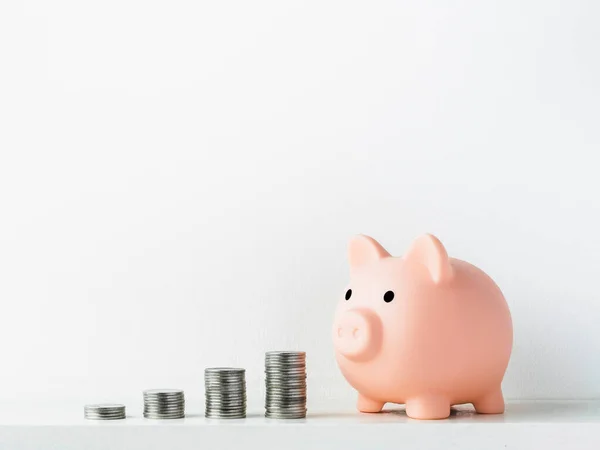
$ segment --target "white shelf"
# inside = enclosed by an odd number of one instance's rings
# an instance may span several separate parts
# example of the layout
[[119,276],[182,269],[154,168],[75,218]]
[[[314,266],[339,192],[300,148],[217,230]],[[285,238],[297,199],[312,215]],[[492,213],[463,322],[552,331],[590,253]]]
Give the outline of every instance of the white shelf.
[[164,421],[148,420],[136,415],[128,415],[127,419],[119,421],[90,421],[82,418],[83,405],[40,404],[18,405],[0,404],[0,449],[14,450],[47,449],[73,450],[78,449],[143,450],[252,448],[269,449],[378,449],[444,449],[453,448],[482,450],[491,449],[600,449],[600,401],[579,401],[545,402],[510,402],[504,415],[477,415],[468,407],[456,408],[448,420],[436,421],[420,421],[409,419],[401,408],[388,410],[379,414],[360,414],[349,408],[324,408],[310,409],[307,419],[290,421],[266,419],[258,411],[242,420],[210,420],[192,409],[185,419]]

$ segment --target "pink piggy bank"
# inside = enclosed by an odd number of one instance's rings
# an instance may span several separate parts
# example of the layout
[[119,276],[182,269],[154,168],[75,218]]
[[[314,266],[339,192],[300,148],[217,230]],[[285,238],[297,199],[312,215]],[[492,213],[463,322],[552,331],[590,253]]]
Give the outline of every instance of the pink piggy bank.
[[358,410],[362,412],[380,412],[386,402],[405,404],[407,416],[417,419],[440,419],[449,417],[451,405],[470,402],[478,413],[504,413],[504,405],[501,384],[512,350],[512,324],[509,309],[501,291],[491,278],[478,268],[466,262],[449,257],[441,242],[433,235],[424,235],[417,239],[404,257],[392,257],[380,244],[370,237],[359,235],[352,239],[349,246],[349,257],[351,281],[338,304],[333,330],[333,337],[337,361],[344,376],[358,392]]

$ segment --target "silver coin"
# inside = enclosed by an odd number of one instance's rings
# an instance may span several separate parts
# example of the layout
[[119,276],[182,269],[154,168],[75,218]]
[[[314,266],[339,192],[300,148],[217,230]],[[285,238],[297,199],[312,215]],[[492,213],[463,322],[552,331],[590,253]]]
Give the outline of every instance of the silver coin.
[[234,415],[245,414],[247,409],[243,408],[242,408],[226,410],[221,409],[207,408],[205,411],[206,414],[211,414],[215,415],[217,414],[225,416],[228,415]]
[[172,397],[161,397],[149,396],[145,396],[144,399],[146,401],[150,401],[173,402],[184,401],[185,397],[184,396]]
[[204,372],[206,376],[220,376],[218,377],[227,376],[244,376],[246,370],[242,368],[220,367],[215,367],[213,368],[206,368]]
[[145,404],[144,407],[145,409],[154,410],[175,409],[183,409],[185,408],[185,404],[167,404],[159,405],[149,404]]
[[205,409],[205,413],[212,414],[233,415],[239,414],[243,414],[247,411],[245,407],[233,408],[229,409],[215,408],[208,407]]
[[287,402],[265,403],[265,410],[272,411],[293,411],[302,410],[306,409],[306,404],[303,400],[303,402],[293,402],[287,403]]
[[205,404],[206,409],[208,409],[214,411],[234,411],[245,410],[247,404],[227,405],[226,405]]
[[205,407],[206,410],[215,411],[227,412],[236,411],[242,411],[246,410],[246,404],[238,405],[214,405],[206,404]]
[[124,412],[106,413],[100,413],[102,414],[95,413],[85,412],[83,417],[90,418],[95,417],[93,418],[102,417],[110,418],[117,417],[125,417],[125,413]]
[[282,419],[286,420],[301,419],[305,419],[306,417],[306,413],[300,414],[285,415],[274,413],[267,413],[266,412],[265,417],[271,419]]
[[205,417],[210,418],[221,418],[225,419],[244,418],[246,415],[246,404],[247,400],[246,393],[245,369],[223,367],[205,368],[204,378],[205,380]]
[[225,400],[230,399],[235,399],[246,398],[246,392],[242,392],[236,393],[231,392],[231,393],[208,394],[204,397],[207,399],[221,399]]
[[173,389],[169,388],[167,389],[151,389],[145,390],[142,392],[146,395],[183,395],[185,391],[178,389]]
[[210,405],[225,405],[223,406],[232,405],[240,405],[245,404],[247,400],[244,398],[239,398],[241,399],[233,400],[206,400],[205,404]]
[[126,407],[122,404],[110,404],[106,403],[108,404],[88,404],[84,406],[85,409],[94,410],[111,410],[115,409],[122,410]]
[[292,371],[293,370],[270,369],[266,369],[265,372],[265,376],[268,377],[306,377],[307,373],[305,369],[298,370]]
[[245,374],[243,373],[205,373],[204,375],[205,379],[209,380],[236,380],[245,379]]
[[267,391],[274,390],[287,390],[294,391],[303,390],[307,390],[307,385],[304,383],[281,383],[277,384],[268,384],[266,385],[266,389]]
[[206,401],[204,405],[209,406],[215,408],[222,407],[220,408],[231,407],[238,407],[243,406],[247,404],[247,400],[242,400],[240,401],[229,401],[225,402],[219,401]]
[[247,402],[235,403],[224,404],[220,403],[207,403],[209,402],[205,403],[205,407],[208,408],[215,410],[229,410],[233,409],[238,410],[241,408],[246,408]]
[[306,408],[275,409],[269,408],[270,409],[266,409],[266,413],[272,414],[289,415],[294,415],[305,414],[307,410]]
[[306,414],[307,391],[306,358],[306,352],[282,351],[265,353],[265,418],[291,419],[304,418]]
[[85,414],[96,415],[113,415],[124,414],[125,412],[124,410],[120,410],[100,411],[94,411],[84,410]]
[[284,365],[265,363],[265,372],[276,372],[280,371],[287,372],[305,372],[307,368],[306,365],[298,365],[284,364]]
[[232,394],[234,393],[231,394],[207,395],[205,397],[206,400],[222,401],[237,400],[245,399],[247,398],[246,393]]
[[183,394],[179,394],[175,395],[176,394],[170,395],[165,395],[144,395],[143,397],[147,399],[152,399],[171,400],[175,400],[185,398]]
[[209,419],[242,419],[246,418],[246,413],[242,413],[233,415],[224,415],[216,413],[208,413],[210,414],[205,414],[205,417]]
[[306,382],[288,382],[284,383],[276,383],[266,384],[266,390],[277,390],[294,391],[298,391],[307,390],[307,386]]
[[291,396],[273,395],[267,394],[264,402],[268,405],[274,405],[274,406],[293,403],[291,402],[306,404],[307,396]]
[[305,379],[278,378],[276,379],[271,379],[265,380],[265,384],[267,387],[272,386],[289,386],[291,387],[296,385],[307,386],[307,380]]
[[244,414],[246,414],[246,409],[244,408],[228,410],[217,409],[213,409],[207,408],[205,411],[205,415],[211,415],[230,416],[234,416]]
[[125,409],[125,405],[119,404],[89,404],[84,406],[84,418],[92,420],[111,420],[124,419],[126,416]]
[[306,393],[294,394],[290,394],[283,392],[276,393],[272,392],[268,392],[265,394],[267,400],[275,401],[282,400],[288,400],[303,399],[305,402],[307,397]]
[[297,367],[306,367],[306,361],[294,360],[281,360],[265,359],[265,367],[288,367],[292,368]]
[[245,378],[222,378],[218,379],[214,378],[207,378],[209,377],[205,378],[205,384],[214,385],[234,385],[243,384],[246,382]]
[[126,416],[125,413],[104,414],[103,414],[84,413],[84,418],[106,418],[108,419],[113,418],[123,418]]
[[98,415],[99,414],[85,414],[84,418],[88,418],[101,419],[105,418],[108,419],[115,418],[115,419],[119,418],[123,418],[126,416],[125,415],[121,413],[122,414],[105,414],[107,415],[102,414]]
[[144,412],[150,413],[163,414],[167,414],[179,412],[185,412],[185,409],[182,407],[174,407],[172,408],[159,408],[161,409],[155,408],[157,409],[151,408],[144,408]]
[[306,393],[294,394],[290,394],[283,392],[276,393],[272,392],[267,392],[266,394],[266,398],[274,401],[281,400],[288,400],[301,399],[306,400]]
[[181,410],[161,411],[148,411],[146,410],[143,412],[145,416],[146,415],[159,416],[163,416],[180,415],[185,414],[185,411]]
[[186,406],[182,405],[178,405],[158,406],[151,406],[145,405],[143,410],[152,411],[163,411],[180,410],[184,410]]
[[143,417],[150,419],[179,419],[185,417],[185,398],[184,391],[179,389],[164,389],[150,389],[143,391],[144,406],[143,411]]
[[205,384],[214,385],[234,385],[245,384],[246,381],[245,378],[218,379],[210,378],[205,378]]
[[157,420],[168,420],[181,419],[185,418],[185,415],[165,416],[158,416],[148,415],[144,415],[144,418],[148,419]]
[[306,357],[306,353],[302,351],[269,351],[265,353],[266,357]]
[[144,399],[144,404],[155,405],[168,405],[181,404],[185,404],[185,400],[183,399],[170,400],[166,401],[164,400],[148,399]]
[[274,363],[285,364],[306,364],[306,358],[301,357],[287,356],[274,356],[266,355],[265,360],[266,364]]
[[275,389],[296,390],[306,390],[307,388],[307,384],[305,383],[294,383],[288,382],[290,383],[285,383],[281,382],[283,383],[273,383],[267,384],[265,385],[267,390]]
[[275,395],[281,395],[285,394],[290,395],[306,395],[307,391],[307,387],[299,388],[294,388],[286,386],[281,387],[271,387],[266,390],[266,393],[271,393]]
[[265,408],[279,408],[302,407],[306,407],[306,397],[300,398],[280,398],[282,397],[276,398],[270,397],[265,400]]
[[231,393],[242,392],[246,390],[245,385],[242,385],[238,386],[206,386],[204,391],[208,394],[216,394],[222,392],[233,392]]

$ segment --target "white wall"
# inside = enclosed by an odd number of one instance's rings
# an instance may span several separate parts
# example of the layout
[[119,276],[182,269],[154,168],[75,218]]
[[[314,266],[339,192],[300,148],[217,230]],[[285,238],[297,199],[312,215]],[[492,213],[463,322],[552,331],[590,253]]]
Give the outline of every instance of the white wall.
[[68,395],[84,399],[135,397],[143,387],[182,386],[193,396],[201,396],[203,367],[213,365],[240,365],[247,368],[251,393],[259,406],[263,350],[297,348],[308,351],[312,399],[354,396],[334,366],[329,333],[333,307],[347,280],[346,241],[359,231],[376,237],[394,254],[402,254],[412,239],[423,232],[437,233],[453,256],[473,262],[488,272],[504,290],[515,320],[515,348],[504,386],[507,397],[600,397],[599,199],[600,3],[592,1],[467,2],[229,1],[7,1],[0,3],[0,369],[0,397]]

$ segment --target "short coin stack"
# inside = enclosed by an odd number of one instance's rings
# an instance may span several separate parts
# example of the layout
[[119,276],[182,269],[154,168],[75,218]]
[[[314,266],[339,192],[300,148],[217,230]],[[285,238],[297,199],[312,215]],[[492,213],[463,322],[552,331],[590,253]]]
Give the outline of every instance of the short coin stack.
[[306,352],[278,351],[266,352],[265,360],[266,388],[265,416],[269,418],[282,419],[298,419],[306,417],[307,386],[306,381]]
[[125,406],[121,404],[93,404],[89,405],[84,405],[84,415],[85,419],[96,420],[108,420],[125,419],[126,416],[125,411]]
[[246,418],[246,392],[245,369],[233,368],[207,368],[205,371],[205,387],[206,403],[205,416],[208,418],[231,419]]
[[151,419],[177,419],[185,417],[185,406],[184,391],[175,389],[152,389],[143,392],[144,404],[144,417]]

